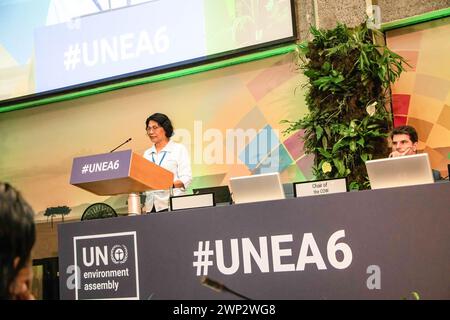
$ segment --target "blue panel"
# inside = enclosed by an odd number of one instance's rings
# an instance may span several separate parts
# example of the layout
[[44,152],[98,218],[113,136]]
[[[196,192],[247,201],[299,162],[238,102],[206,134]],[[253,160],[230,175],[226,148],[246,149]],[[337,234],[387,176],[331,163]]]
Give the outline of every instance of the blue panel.
[[261,173],[280,172],[284,171],[293,161],[291,157],[283,144],[279,144],[277,148],[270,153],[269,157],[263,160],[255,172],[257,174]]
[[257,135],[245,148],[239,155],[239,159],[246,164],[246,165],[251,171],[257,168],[260,162],[262,162],[268,157],[272,150],[276,148],[280,143],[280,142],[274,131],[269,124],[265,127],[259,131]]
[[33,33],[35,28],[45,25],[47,16],[48,8],[50,0],[30,0],[26,1],[11,1],[4,4],[0,4],[0,43],[13,57],[21,65],[25,64],[32,55],[33,51]]

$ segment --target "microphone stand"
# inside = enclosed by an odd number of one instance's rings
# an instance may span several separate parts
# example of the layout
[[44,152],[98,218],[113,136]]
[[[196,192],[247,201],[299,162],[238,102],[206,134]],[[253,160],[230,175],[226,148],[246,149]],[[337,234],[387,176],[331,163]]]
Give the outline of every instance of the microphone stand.
[[200,278],[200,280],[201,284],[205,286],[218,292],[227,292],[229,293],[245,300],[253,300],[235,291],[228,288],[224,285],[220,283],[205,276],[204,276]]
[[110,153],[111,153],[118,149],[118,148],[132,140],[131,136],[130,138],[129,138],[124,142],[115,148],[110,151]]

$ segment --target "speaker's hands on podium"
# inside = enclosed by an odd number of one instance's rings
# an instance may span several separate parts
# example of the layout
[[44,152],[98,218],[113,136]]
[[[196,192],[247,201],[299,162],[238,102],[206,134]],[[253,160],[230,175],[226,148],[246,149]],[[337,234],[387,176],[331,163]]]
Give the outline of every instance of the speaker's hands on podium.
[[181,180],[177,180],[173,182],[173,188],[185,188],[184,184]]

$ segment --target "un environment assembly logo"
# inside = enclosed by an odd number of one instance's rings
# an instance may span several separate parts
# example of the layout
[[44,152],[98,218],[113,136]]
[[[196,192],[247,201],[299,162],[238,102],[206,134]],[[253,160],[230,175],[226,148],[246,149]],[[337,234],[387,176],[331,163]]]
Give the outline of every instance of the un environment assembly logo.
[[137,236],[136,231],[126,231],[128,232],[96,234],[81,236],[74,236],[73,241],[75,275],[76,279],[74,287],[74,297],[76,300],[83,299],[139,299],[139,276],[138,267]]
[[128,250],[126,246],[124,245],[115,245],[111,250],[111,259],[113,263],[118,264],[122,264],[126,262],[128,258]]

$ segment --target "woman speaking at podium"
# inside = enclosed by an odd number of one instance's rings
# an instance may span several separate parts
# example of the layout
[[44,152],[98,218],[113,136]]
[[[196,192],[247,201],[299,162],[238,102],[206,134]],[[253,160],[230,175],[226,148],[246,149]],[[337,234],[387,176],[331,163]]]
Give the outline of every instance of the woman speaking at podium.
[[[146,128],[147,134],[154,145],[144,152],[144,158],[170,171],[174,174],[173,191],[173,196],[181,195],[190,184],[192,180],[192,173],[189,155],[185,146],[181,144],[173,142],[170,139],[174,132],[171,120],[164,114],[156,113],[149,116],[146,120]],[[145,202],[144,209],[146,213],[155,212],[168,211],[169,205],[169,190],[154,190],[145,192]]]

